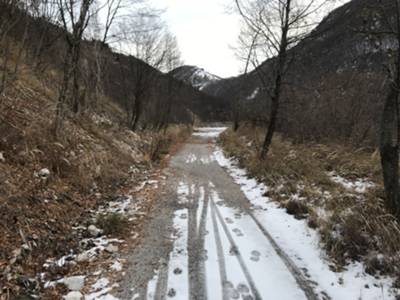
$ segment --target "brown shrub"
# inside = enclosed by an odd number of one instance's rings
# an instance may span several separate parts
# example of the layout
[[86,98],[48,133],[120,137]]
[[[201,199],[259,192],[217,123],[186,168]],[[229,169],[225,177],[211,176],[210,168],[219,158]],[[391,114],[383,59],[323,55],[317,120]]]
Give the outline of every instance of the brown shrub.
[[285,206],[285,207],[288,214],[293,215],[298,219],[302,219],[306,218],[309,211],[308,207],[302,202],[298,200],[294,200],[292,199],[288,201],[287,202]]
[[117,213],[111,213],[109,214],[103,215],[99,215],[96,220],[96,226],[103,230],[104,234],[109,235],[120,235],[126,231],[127,229],[128,221],[126,217],[121,214]]
[[[246,168],[250,175],[264,182],[269,188],[267,196],[278,202],[291,214],[298,218],[307,217],[307,225],[320,231],[322,245],[333,260],[338,263],[337,267],[341,268],[350,260],[364,261],[368,272],[373,273],[396,274],[400,277],[400,226],[397,220],[386,211],[383,202],[384,196],[381,177],[379,158],[378,152],[365,149],[356,149],[348,145],[328,144],[323,145],[310,143],[304,144],[293,143],[289,140],[283,140],[278,134],[273,140],[270,152],[266,160],[261,161],[258,157],[264,130],[259,128],[250,128],[243,126],[236,133],[229,130],[222,134],[220,140],[224,150],[228,156],[234,156],[242,167]],[[348,180],[354,180],[360,178],[366,178],[375,184],[375,188],[368,189],[366,193],[361,194],[350,191],[333,181],[328,173],[333,171]],[[299,199],[293,201],[293,196]]]

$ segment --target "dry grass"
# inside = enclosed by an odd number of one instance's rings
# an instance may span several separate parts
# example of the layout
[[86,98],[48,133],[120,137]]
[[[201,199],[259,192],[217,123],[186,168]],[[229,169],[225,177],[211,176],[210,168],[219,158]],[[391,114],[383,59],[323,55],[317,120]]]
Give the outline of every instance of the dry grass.
[[[165,135],[160,135],[157,149],[153,150],[154,133],[150,132],[134,133],[123,126],[123,111],[104,97],[98,102],[99,111],[86,112],[77,117],[67,116],[60,136],[56,140],[51,133],[57,95],[57,74],[52,70],[45,74],[35,74],[29,69],[29,65],[22,65],[17,79],[9,82],[5,94],[0,97],[0,150],[6,161],[0,161],[0,268],[0,294],[9,292],[12,297],[19,294],[22,288],[17,281],[19,274],[33,277],[42,271],[44,260],[50,257],[59,257],[78,245],[72,226],[85,220],[90,216],[90,210],[94,209],[127,185],[131,186],[144,179],[145,173],[139,170],[147,170],[177,143],[187,136],[188,128],[179,126],[171,127]],[[111,234],[118,233],[121,222],[111,218],[103,221],[104,225]],[[20,248],[23,243],[28,243],[32,248],[13,262],[13,251]],[[50,169],[50,177],[44,180],[37,177],[35,173],[44,168]],[[131,167],[140,171],[131,173]]]
[[103,215],[99,215],[96,220],[96,225],[103,230],[104,234],[109,235],[120,235],[127,231],[128,219],[124,216],[122,214],[116,213],[109,213],[111,214]]
[[[266,195],[274,200],[297,218],[307,218],[307,224],[311,227],[319,230],[322,244],[339,269],[352,260],[362,261],[366,264],[368,272],[373,273],[390,274],[400,276],[400,225],[385,209],[383,203],[383,194],[379,161],[379,155],[365,149],[356,149],[343,145],[295,144],[278,136],[273,141],[267,160],[261,161],[258,155],[264,131],[258,128],[252,128],[244,127],[235,133],[229,130],[221,136],[220,141],[227,155],[235,157],[241,166],[247,169],[250,174],[266,184],[270,188]],[[350,181],[361,178],[366,179],[374,183],[374,187],[362,193],[347,189],[340,184],[334,182],[329,174],[331,171]]]
[[151,136],[151,141],[146,151],[148,158],[151,162],[157,162],[161,160],[161,158],[170,152],[172,146],[180,144],[184,141],[190,136],[192,131],[191,127],[187,126],[178,125],[174,125],[167,128],[167,130],[158,132],[149,132],[150,138]]

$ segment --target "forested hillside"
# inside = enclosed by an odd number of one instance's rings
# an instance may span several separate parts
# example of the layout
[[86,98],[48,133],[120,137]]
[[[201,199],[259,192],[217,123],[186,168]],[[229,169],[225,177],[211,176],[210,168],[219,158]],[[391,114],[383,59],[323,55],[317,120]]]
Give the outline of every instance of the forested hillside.
[[[360,300],[400,299],[400,0],[353,0],[349,1],[303,0],[222,0],[223,14],[212,11],[214,1],[193,2],[136,0],[0,0],[0,300],[50,299],[77,300],[189,299]],[[225,78],[214,75],[192,61],[184,62],[182,57],[205,62],[198,57],[214,49],[209,66],[218,63],[213,72],[230,70],[228,63],[214,58],[225,52],[215,48],[220,39],[225,41],[240,27],[235,51],[241,75]],[[217,16],[226,23],[217,28],[206,25]]]
[[[25,298],[40,292],[44,284],[35,275],[47,271],[49,281],[71,270],[72,266],[56,266],[46,269],[46,260],[66,255],[83,247],[78,241],[88,234],[77,230],[75,226],[95,224],[104,229],[96,220],[96,211],[113,200],[124,201],[151,177],[165,156],[187,138],[191,131],[190,126],[196,120],[215,120],[214,99],[160,71],[148,61],[144,61],[132,56],[113,51],[106,42],[80,36],[79,47],[72,33],[63,27],[58,6],[48,2],[0,1],[0,288],[0,299],[15,299],[18,295]],[[114,227],[108,230],[114,235],[122,234],[119,224],[125,224],[125,219],[113,219],[112,211],[108,213]],[[174,58],[169,45],[165,45],[161,57],[165,60]],[[59,292],[52,291],[43,298],[58,299]],[[152,202],[146,202],[142,209],[147,210]],[[74,47],[80,50],[71,58]],[[141,226],[134,226],[138,232]]]
[[[378,129],[384,102],[381,94],[387,90],[388,82],[387,78],[389,65],[387,53],[396,49],[396,40],[390,35],[377,35],[373,31],[384,30],[385,19],[377,14],[378,8],[374,7],[375,1],[353,0],[328,15],[309,36],[291,50],[289,56],[295,56],[284,86],[279,125],[279,131],[288,136],[297,140],[332,140],[349,141],[357,145],[377,145],[379,137]],[[225,99],[225,106],[232,109],[232,102],[238,102],[241,120],[259,123],[267,123],[268,95],[259,77],[273,72],[274,59],[265,62],[249,74],[211,83],[202,91]]]

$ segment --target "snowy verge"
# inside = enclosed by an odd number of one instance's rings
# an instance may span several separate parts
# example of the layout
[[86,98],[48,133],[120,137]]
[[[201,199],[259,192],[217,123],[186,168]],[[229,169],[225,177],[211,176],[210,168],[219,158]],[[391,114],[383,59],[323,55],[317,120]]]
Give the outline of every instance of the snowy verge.
[[218,137],[221,133],[227,129],[227,127],[196,127],[198,128],[194,128],[194,131],[193,136],[205,138],[214,138]]
[[238,167],[236,162],[231,159],[226,158],[221,149],[217,148],[214,155],[219,165],[227,170],[227,171],[237,184],[241,186],[241,189],[251,204],[255,215],[259,221],[269,232],[273,237],[277,243],[305,274],[309,279],[317,284],[315,290],[322,298],[326,293],[332,299],[361,299],[365,300],[390,299],[395,299],[398,291],[391,289],[394,279],[387,277],[375,278],[365,272],[363,264],[356,262],[352,263],[347,266],[345,271],[339,272],[335,272],[331,270],[330,265],[334,265],[328,259],[320,246],[320,238],[317,231],[309,228],[304,220],[298,220],[287,213],[268,197],[264,196],[269,187],[253,179],[249,179],[246,171]]
[[353,181],[347,179],[339,175],[334,172],[329,172],[328,175],[331,179],[331,180],[340,185],[344,188],[351,191],[353,190],[358,193],[365,193],[368,189],[372,188],[376,185],[375,184],[367,179],[363,178],[359,178]]
[[[66,269],[70,271],[78,270],[80,275],[83,279],[83,283],[77,291],[72,291],[63,297],[66,300],[74,299],[95,300],[119,300],[111,293],[118,287],[118,283],[113,283],[114,279],[121,274],[123,275],[125,259],[121,258],[120,248],[127,244],[127,240],[111,238],[103,234],[103,231],[95,226],[96,220],[99,215],[118,214],[122,215],[130,221],[134,221],[144,216],[145,198],[141,197],[135,197],[128,194],[126,195],[121,195],[94,210],[91,210],[91,220],[89,220],[90,226],[85,226],[81,225],[73,227],[79,238],[79,248],[77,252],[71,250],[69,254],[58,258],[49,258],[43,266],[47,271],[40,274],[40,279],[45,289],[54,288],[59,284],[65,284],[71,278],[61,274],[54,275],[58,269]],[[159,181],[147,179],[129,193],[135,194],[139,192],[147,186],[150,188],[157,188]],[[139,234],[135,231],[130,231],[131,239],[135,239]],[[85,265],[85,269],[78,267],[81,263]]]

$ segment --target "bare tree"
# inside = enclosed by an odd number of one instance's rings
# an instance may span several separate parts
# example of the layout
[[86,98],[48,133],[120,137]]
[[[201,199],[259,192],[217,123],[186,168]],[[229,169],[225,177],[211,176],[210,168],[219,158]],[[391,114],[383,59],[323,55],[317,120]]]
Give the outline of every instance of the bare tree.
[[39,19],[42,21],[38,24],[39,28],[39,36],[36,36],[35,42],[30,44],[34,47],[31,52],[31,58],[30,60],[34,70],[36,71],[43,72],[46,66],[44,55],[48,49],[52,47],[60,37],[60,35],[52,35],[50,32],[53,25],[59,18],[59,10],[57,5],[54,5],[54,0],[43,0],[39,1],[33,1],[30,10],[30,15],[34,18]]
[[[88,25],[91,16],[90,11],[93,0],[58,0],[57,3],[60,14],[60,18],[65,32],[65,36],[67,44],[67,48],[64,60],[63,80],[60,88],[58,101],[56,109],[56,117],[54,129],[55,136],[57,135],[62,123],[65,111],[68,106],[76,113],[79,111],[79,97],[79,64],[81,53],[81,46],[83,35]],[[71,80],[72,78],[72,89],[71,96],[68,96]]]
[[[161,70],[168,73],[183,64],[180,51],[178,45],[176,37],[167,31],[164,35],[162,45],[164,49],[165,55]],[[165,95],[166,95],[164,101],[159,100],[158,119],[158,125],[156,126],[158,130],[167,129],[173,105],[174,96],[178,91],[175,89],[180,86],[176,84],[174,86],[174,78],[170,74],[167,78],[167,85]]]
[[[247,32],[247,28],[243,28],[239,36],[239,45],[236,49],[236,55],[238,59],[244,61],[244,68],[242,74],[245,78],[247,76],[248,72],[251,67],[251,62],[258,38],[259,33],[257,31],[253,32]],[[233,130],[236,131],[238,130],[240,123],[241,114],[242,106],[241,104],[243,100],[243,95],[242,91],[243,85],[239,85],[239,91],[234,99],[234,103],[232,108],[233,126]],[[228,88],[231,88],[231,84],[228,84]]]
[[[390,81],[389,88],[384,104],[381,122],[380,133],[380,148],[381,161],[386,199],[386,205],[391,212],[398,217],[400,217],[400,208],[399,165],[400,135],[400,105],[399,101],[400,91],[400,51],[399,47],[400,43],[400,0],[382,0],[377,2],[375,6],[371,6],[370,22],[365,25],[368,27],[363,29],[364,33],[371,35],[384,40],[388,39],[395,42],[396,46],[395,49],[390,49],[386,51],[389,63],[389,77]],[[379,23],[375,22],[378,19],[382,21]]]
[[128,100],[131,102],[128,106],[130,109],[128,113],[129,125],[132,130],[136,131],[144,108],[144,97],[150,86],[154,84],[153,80],[156,73],[152,71],[149,65],[157,69],[167,71],[180,62],[180,56],[175,37],[170,34],[166,25],[161,18],[162,11],[150,7],[146,7],[130,16],[121,24],[120,28],[121,36],[123,36],[123,43],[121,49],[141,60],[131,66],[135,74],[133,99]]
[[[9,66],[11,54],[11,48],[10,41],[9,37],[10,33],[26,15],[25,13],[30,4],[27,0],[27,2],[16,0],[0,0],[0,43],[2,46],[0,50],[0,57],[2,60],[0,68],[1,75],[0,82],[0,95],[3,94],[6,87],[7,79],[10,74]],[[15,72],[18,68],[19,56],[18,58],[14,68]],[[25,32],[27,31],[28,27],[25,23]],[[24,41],[26,38],[26,34],[24,34]],[[21,54],[20,50],[18,54]]]
[[[294,51],[288,51],[291,49],[307,36],[310,31],[315,25],[315,15],[329,0],[235,0],[237,10],[241,16],[248,31],[258,38],[249,47],[254,47],[253,56],[251,60],[253,65],[258,73],[264,89],[270,99],[271,103],[268,128],[260,155],[263,159],[267,156],[270,146],[277,124],[279,110],[285,78],[291,64],[295,58]],[[271,62],[272,70],[264,70],[261,61],[271,58]]]
[[119,35],[118,26],[119,23],[127,12],[135,10],[135,5],[145,2],[144,0],[105,0],[103,1],[98,1],[94,3],[94,13],[89,24],[88,32],[87,36],[94,41],[94,45],[93,49],[94,55],[94,63],[91,74],[88,79],[92,88],[89,93],[94,96],[91,105],[95,107],[102,91],[102,81],[104,65],[105,61],[103,56],[104,50],[108,44],[113,44],[120,41],[122,37]]

